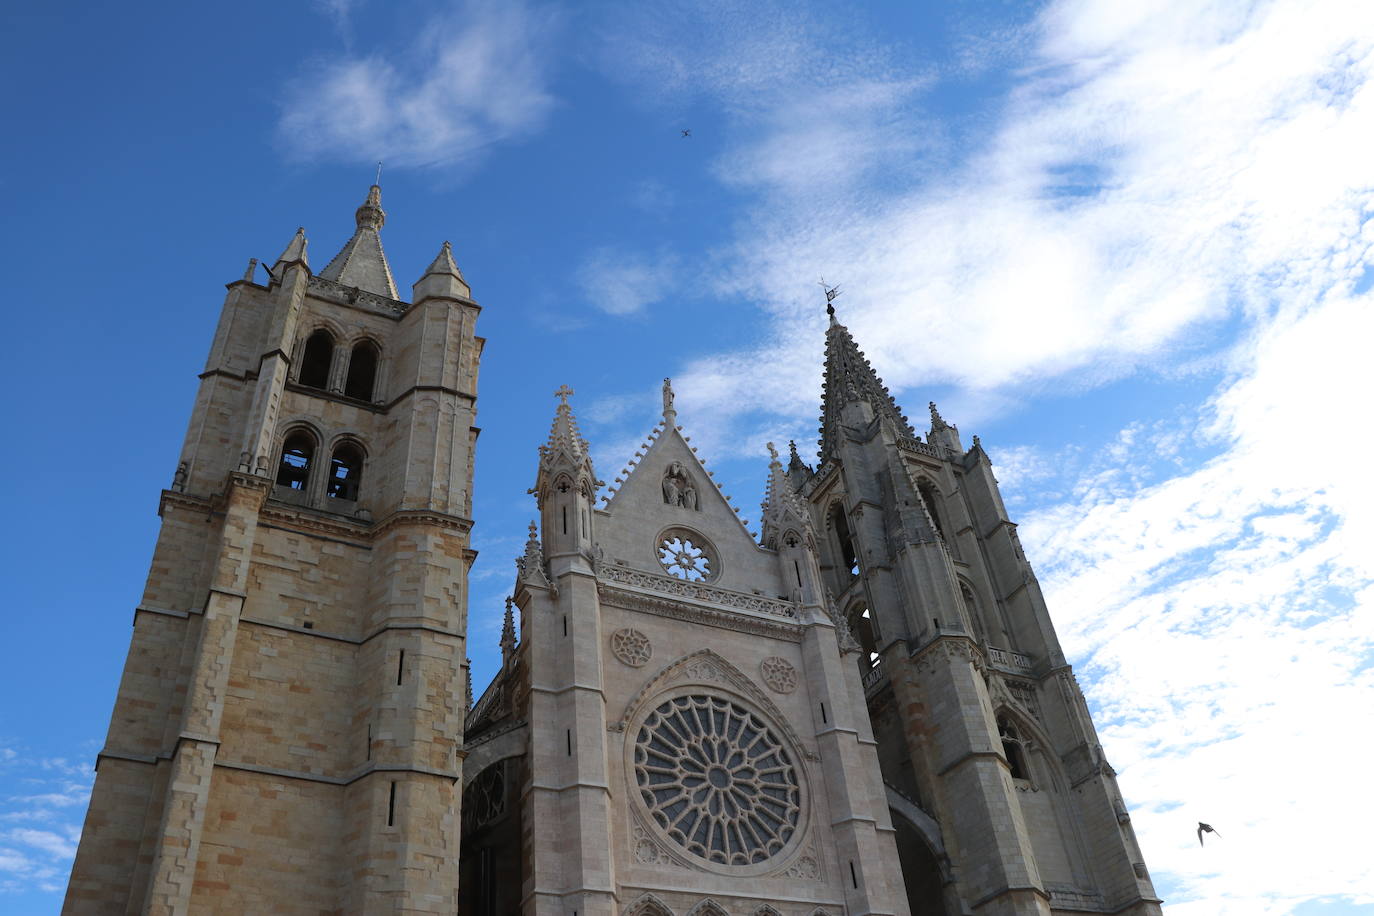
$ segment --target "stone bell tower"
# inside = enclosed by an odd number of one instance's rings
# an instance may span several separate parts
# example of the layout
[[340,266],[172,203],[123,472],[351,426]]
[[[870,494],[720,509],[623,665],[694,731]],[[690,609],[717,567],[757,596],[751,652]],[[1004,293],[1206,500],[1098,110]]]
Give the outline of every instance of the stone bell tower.
[[473,330],[479,310],[446,242],[403,301],[379,238],[386,217],[375,185],[356,212],[356,232],[318,275],[310,270],[305,232],[299,230],[260,284],[255,261],[228,289],[172,485],[160,495],[162,525],[144,595],[134,613],[130,646],[65,902],[67,913],[453,913],[457,905],[461,765],[466,683],[465,643],[476,385],[483,340]]
[[968,450],[931,403],[931,426],[924,440],[917,435],[832,309],[827,338],[819,465],[813,472],[793,450],[787,476],[793,491],[808,507],[819,542],[821,576],[839,614],[862,646],[857,657],[913,913],[1039,914],[1081,912],[1156,914],[1161,912],[1112,771],[1104,756],[1082,695],[1057,639],[1040,588],[1002,501],[989,458],[976,437]]

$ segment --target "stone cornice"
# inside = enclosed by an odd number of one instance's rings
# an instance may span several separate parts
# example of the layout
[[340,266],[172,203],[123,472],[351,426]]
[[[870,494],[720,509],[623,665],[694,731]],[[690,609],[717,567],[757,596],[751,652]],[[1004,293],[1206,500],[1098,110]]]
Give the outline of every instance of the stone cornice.
[[339,305],[355,307],[362,311],[395,319],[408,312],[412,306],[408,303],[362,290],[315,275],[309,278],[308,287],[311,294],[317,298]]
[[604,582],[598,582],[598,595],[605,604],[654,614],[659,616],[705,624],[735,631],[781,639],[793,642],[801,642],[804,628],[798,623],[766,618],[758,615],[736,610],[725,610],[674,598],[614,587]]
[[677,597],[757,614],[765,614],[795,621],[798,617],[797,606],[791,602],[684,580],[669,576],[657,575],[613,564],[598,563],[594,571],[598,579],[623,584],[636,589],[663,593]]

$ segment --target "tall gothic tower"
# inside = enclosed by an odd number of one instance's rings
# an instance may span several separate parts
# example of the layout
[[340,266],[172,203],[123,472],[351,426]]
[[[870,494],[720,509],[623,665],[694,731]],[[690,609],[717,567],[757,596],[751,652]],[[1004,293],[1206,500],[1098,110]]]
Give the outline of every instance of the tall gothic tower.
[[385,217],[375,185],[356,214],[357,232],[321,273],[311,273],[304,231],[298,231],[260,286],[255,265],[228,289],[172,486],[160,495],[162,526],[143,598],[135,611],[132,639],[64,907],[68,913],[454,913],[458,883],[459,797],[466,683],[465,638],[476,384],[483,341],[473,333],[478,309],[446,243],[405,300],[400,299],[379,237]]
[[467,717],[461,900],[464,916],[516,913],[645,916],[815,916],[1120,913],[1157,916],[1160,910],[1116,784],[980,444],[968,451],[932,406],[932,426],[922,441],[833,313],[827,337],[820,466],[811,470],[793,450],[787,468],[772,454],[759,541],[750,535],[677,424],[671,389],[665,381],[663,417],[598,509],[598,478],[563,391],[533,487],[540,513],[519,564],[513,601],[521,611],[520,641],[509,601],[501,642],[504,666]]

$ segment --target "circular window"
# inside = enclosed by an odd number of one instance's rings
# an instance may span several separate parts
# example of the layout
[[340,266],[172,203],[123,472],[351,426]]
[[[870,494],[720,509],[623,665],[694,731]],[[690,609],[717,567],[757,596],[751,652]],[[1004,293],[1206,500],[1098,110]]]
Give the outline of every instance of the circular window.
[[747,866],[766,862],[781,853],[798,830],[801,811],[799,775],[786,749],[771,729],[755,714],[724,698],[701,695],[685,695],[666,700],[651,712],[639,730],[633,750],[634,774],[642,799],[650,815],[668,837],[692,855],[718,865]]
[[689,581],[704,581],[714,578],[717,572],[715,559],[711,552],[704,544],[693,540],[693,536],[690,532],[679,530],[670,530],[661,537],[658,547],[659,561],[670,575]]

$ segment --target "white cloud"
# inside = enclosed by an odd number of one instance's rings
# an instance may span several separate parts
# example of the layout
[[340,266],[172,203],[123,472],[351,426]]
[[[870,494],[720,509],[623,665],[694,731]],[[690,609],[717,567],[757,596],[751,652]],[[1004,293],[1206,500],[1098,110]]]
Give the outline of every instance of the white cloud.
[[663,299],[677,284],[677,259],[665,251],[651,256],[631,251],[602,248],[593,252],[578,273],[578,282],[586,299],[603,311],[612,315],[627,315],[635,313]]
[[478,159],[492,144],[525,137],[542,127],[555,102],[546,88],[546,46],[553,30],[553,14],[514,3],[470,0],[423,24],[412,43],[396,54],[352,57],[340,63],[319,62],[288,90],[278,128],[278,139],[290,154],[307,160],[381,161],[398,166],[464,165]]
[[[840,313],[894,389],[939,382],[986,390],[1054,380],[1077,388],[1207,355],[1211,330],[1236,309],[1259,321],[1282,300],[1357,274],[1369,251],[1361,215],[1374,205],[1374,166],[1362,152],[1374,146],[1374,9],[1337,3],[1202,5],[1179,1],[1121,12],[1113,2],[1053,5],[1037,23],[1017,87],[994,122],[978,126],[985,141],[963,144],[919,112],[912,95],[929,82],[931,67],[895,68],[888,53],[862,63],[867,44],[830,36],[804,13],[787,28],[729,7],[718,45],[681,42],[631,57],[666,83],[711,92],[734,113],[737,141],[716,163],[721,180],[759,194],[759,205],[741,225],[723,292],[743,295],[765,309],[773,338],[758,349],[700,360],[681,386],[738,391],[765,377],[783,380],[776,410],[794,413],[815,396],[815,376],[795,367],[798,342],[818,340],[821,324],[813,279],[820,272],[846,287]],[[716,420],[754,409],[754,401],[714,398]],[[810,99],[819,107],[812,123],[803,116]]]
[[[1373,902],[1374,872],[1357,827],[1374,815],[1374,801],[1351,791],[1343,762],[1366,757],[1369,741],[1360,724],[1374,718],[1374,540],[1374,488],[1365,466],[1374,435],[1365,424],[1350,424],[1347,393],[1365,387],[1362,352],[1374,333],[1374,310],[1364,301],[1336,295],[1263,332],[1246,350],[1252,361],[1246,373],[1219,393],[1211,432],[1229,443],[1221,456],[1187,474],[1120,492],[1099,485],[1092,471],[1074,499],[1033,514],[1021,528],[1029,555],[1035,558],[1066,651],[1085,664],[1104,742],[1123,769],[1122,780],[1148,860],[1156,875],[1168,874],[1185,890],[1171,914],[1287,913],[1298,901],[1329,893]],[[1198,819],[1214,824],[1224,837],[1200,849],[1193,832]],[[1330,778],[1313,778],[1313,767],[1331,766]],[[1290,855],[1295,836],[1301,838],[1302,856]],[[1117,467],[1120,458],[1107,455],[1103,467]]]

